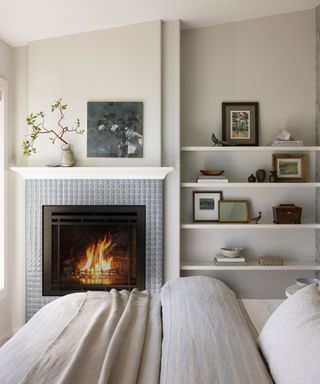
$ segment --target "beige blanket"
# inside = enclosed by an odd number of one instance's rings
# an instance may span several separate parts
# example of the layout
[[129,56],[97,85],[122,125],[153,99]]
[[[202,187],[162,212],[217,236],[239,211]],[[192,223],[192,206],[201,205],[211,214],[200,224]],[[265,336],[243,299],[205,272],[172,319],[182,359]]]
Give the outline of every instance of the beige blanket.
[[145,291],[141,292],[135,290],[131,292],[113,290],[109,292],[87,292],[76,314],[33,366],[21,382],[21,384],[47,383],[72,384],[90,384],[94,383],[103,384],[132,384],[151,384],[159,382],[160,351],[161,341],[160,303],[158,295],[153,295]]

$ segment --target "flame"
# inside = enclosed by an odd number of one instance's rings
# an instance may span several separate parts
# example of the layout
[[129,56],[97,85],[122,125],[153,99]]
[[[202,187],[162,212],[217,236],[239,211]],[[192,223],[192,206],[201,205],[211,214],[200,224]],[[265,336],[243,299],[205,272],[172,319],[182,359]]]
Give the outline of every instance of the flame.
[[86,248],[85,255],[85,259],[82,259],[79,266],[80,273],[86,275],[86,276],[90,275],[98,278],[102,276],[106,272],[112,268],[112,258],[110,254],[111,249],[117,244],[112,244],[112,236],[107,233],[104,238],[99,240],[95,242],[90,243]]

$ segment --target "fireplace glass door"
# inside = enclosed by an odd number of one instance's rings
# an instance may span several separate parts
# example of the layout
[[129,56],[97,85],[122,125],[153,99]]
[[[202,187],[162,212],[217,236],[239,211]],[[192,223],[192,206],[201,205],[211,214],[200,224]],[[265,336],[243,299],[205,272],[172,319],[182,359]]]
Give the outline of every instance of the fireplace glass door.
[[43,206],[43,295],[62,295],[67,293],[88,290],[131,289],[136,287],[144,290],[145,280],[145,206]]

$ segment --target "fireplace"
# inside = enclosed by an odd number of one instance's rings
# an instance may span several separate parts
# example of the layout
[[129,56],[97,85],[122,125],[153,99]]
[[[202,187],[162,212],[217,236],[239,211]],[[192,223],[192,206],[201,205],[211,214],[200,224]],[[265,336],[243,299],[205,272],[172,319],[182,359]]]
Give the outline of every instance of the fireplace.
[[43,255],[42,292],[43,296],[57,296],[69,293],[88,290],[131,289],[136,288],[145,289],[145,206],[111,205],[78,206],[74,205],[42,205]]

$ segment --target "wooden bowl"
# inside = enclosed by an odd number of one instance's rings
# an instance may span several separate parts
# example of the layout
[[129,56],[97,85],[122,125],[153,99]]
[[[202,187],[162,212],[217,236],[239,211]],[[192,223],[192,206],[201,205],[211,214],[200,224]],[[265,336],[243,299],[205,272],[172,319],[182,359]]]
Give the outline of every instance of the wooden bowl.
[[218,170],[215,169],[211,170],[200,170],[200,171],[203,175],[210,176],[216,176],[220,175],[225,171],[223,170]]

